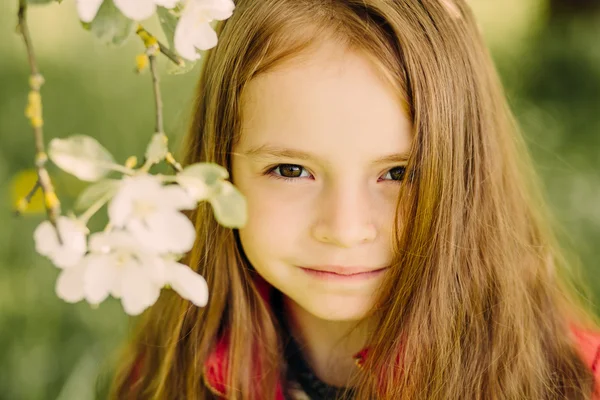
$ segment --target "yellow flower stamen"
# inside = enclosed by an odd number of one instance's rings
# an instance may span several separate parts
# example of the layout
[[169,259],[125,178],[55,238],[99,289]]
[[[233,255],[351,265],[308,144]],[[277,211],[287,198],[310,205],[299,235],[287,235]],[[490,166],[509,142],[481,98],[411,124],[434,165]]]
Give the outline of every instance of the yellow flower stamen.
[[138,160],[136,156],[131,156],[126,160],[125,165],[125,167],[132,169],[137,165]]
[[143,53],[141,54],[136,55],[136,71],[139,73],[143,72],[148,66],[149,64],[149,59],[147,53]]
[[42,112],[42,107],[41,96],[38,91],[33,90],[29,92],[28,99],[28,103],[25,111],[25,115],[30,119],[31,125],[35,128],[41,127],[43,125]]

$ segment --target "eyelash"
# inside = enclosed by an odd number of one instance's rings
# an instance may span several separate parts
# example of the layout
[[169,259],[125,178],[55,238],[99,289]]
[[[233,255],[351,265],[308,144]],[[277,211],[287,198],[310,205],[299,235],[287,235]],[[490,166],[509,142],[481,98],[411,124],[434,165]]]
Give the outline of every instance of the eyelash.
[[[297,181],[302,177],[294,177],[292,178],[283,176],[275,173],[275,170],[283,166],[289,166],[300,167],[304,172],[306,169],[300,165],[296,164],[289,164],[285,163],[283,164],[278,164],[269,167],[265,170],[264,175],[272,176],[272,177],[286,181]],[[387,171],[385,175],[386,175],[391,171],[398,168],[402,168],[402,179],[399,180],[385,179],[392,182],[402,182],[406,173],[406,166],[396,166]]]

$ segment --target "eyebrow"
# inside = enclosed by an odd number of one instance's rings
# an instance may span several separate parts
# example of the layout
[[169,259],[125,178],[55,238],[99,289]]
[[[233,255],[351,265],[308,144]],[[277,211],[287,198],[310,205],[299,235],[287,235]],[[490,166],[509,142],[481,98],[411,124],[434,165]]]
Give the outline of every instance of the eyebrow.
[[[257,147],[252,148],[242,153],[244,155],[251,158],[290,158],[308,161],[320,161],[319,157],[303,151],[265,144]],[[375,164],[396,163],[407,163],[409,155],[405,152],[391,154],[378,158],[371,163]]]

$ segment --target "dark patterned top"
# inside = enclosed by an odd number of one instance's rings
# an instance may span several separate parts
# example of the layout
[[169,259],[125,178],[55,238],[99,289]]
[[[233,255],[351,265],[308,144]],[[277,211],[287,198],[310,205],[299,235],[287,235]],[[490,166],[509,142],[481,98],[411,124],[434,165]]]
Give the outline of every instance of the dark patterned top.
[[[355,396],[353,390],[330,385],[320,380],[312,370],[304,357],[299,344],[292,336],[285,318],[283,314],[283,299],[281,293],[277,293],[274,297],[273,305],[275,314],[280,323],[283,331],[284,343],[285,358],[287,362],[287,381],[291,383],[286,398],[291,400],[300,399],[320,400],[347,399],[351,399]],[[301,389],[302,393],[298,393],[298,389]]]

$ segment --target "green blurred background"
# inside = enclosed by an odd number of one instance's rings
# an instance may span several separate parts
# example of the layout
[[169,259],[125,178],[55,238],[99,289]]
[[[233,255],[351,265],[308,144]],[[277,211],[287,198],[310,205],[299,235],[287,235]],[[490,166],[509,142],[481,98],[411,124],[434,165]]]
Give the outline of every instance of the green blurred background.
[[[592,300],[599,311],[600,280],[595,278],[600,249],[600,78],[600,2],[594,0],[470,0],[505,84],[510,103],[521,125],[542,177],[549,202],[561,228],[561,241],[580,258],[593,295]],[[2,0],[0,8],[0,217],[3,222],[0,226],[0,400],[41,399],[84,400],[104,397],[110,366],[110,356],[122,342],[132,325],[116,301],[108,300],[95,310],[83,303],[73,305],[62,302],[53,292],[58,270],[33,251],[32,232],[43,216],[32,213],[19,218],[13,217],[14,190],[26,191],[27,182],[33,183],[31,176],[17,174],[32,167],[34,142],[31,129],[23,114],[28,92],[28,66],[22,41],[15,31],[17,0]],[[154,127],[152,94],[149,74],[135,75],[134,56],[142,51],[142,44],[133,36],[121,47],[107,47],[80,27],[72,0],[30,8],[29,24],[41,71],[47,82],[42,88],[46,139],[80,133],[97,137],[122,163],[130,154],[141,156]],[[186,75],[167,75],[167,61],[162,57],[161,64],[167,133],[176,147],[187,125],[198,67]],[[66,211],[85,185],[55,168],[49,167]],[[159,33],[157,20],[146,23],[149,30]],[[99,226],[103,220],[92,221]]]

